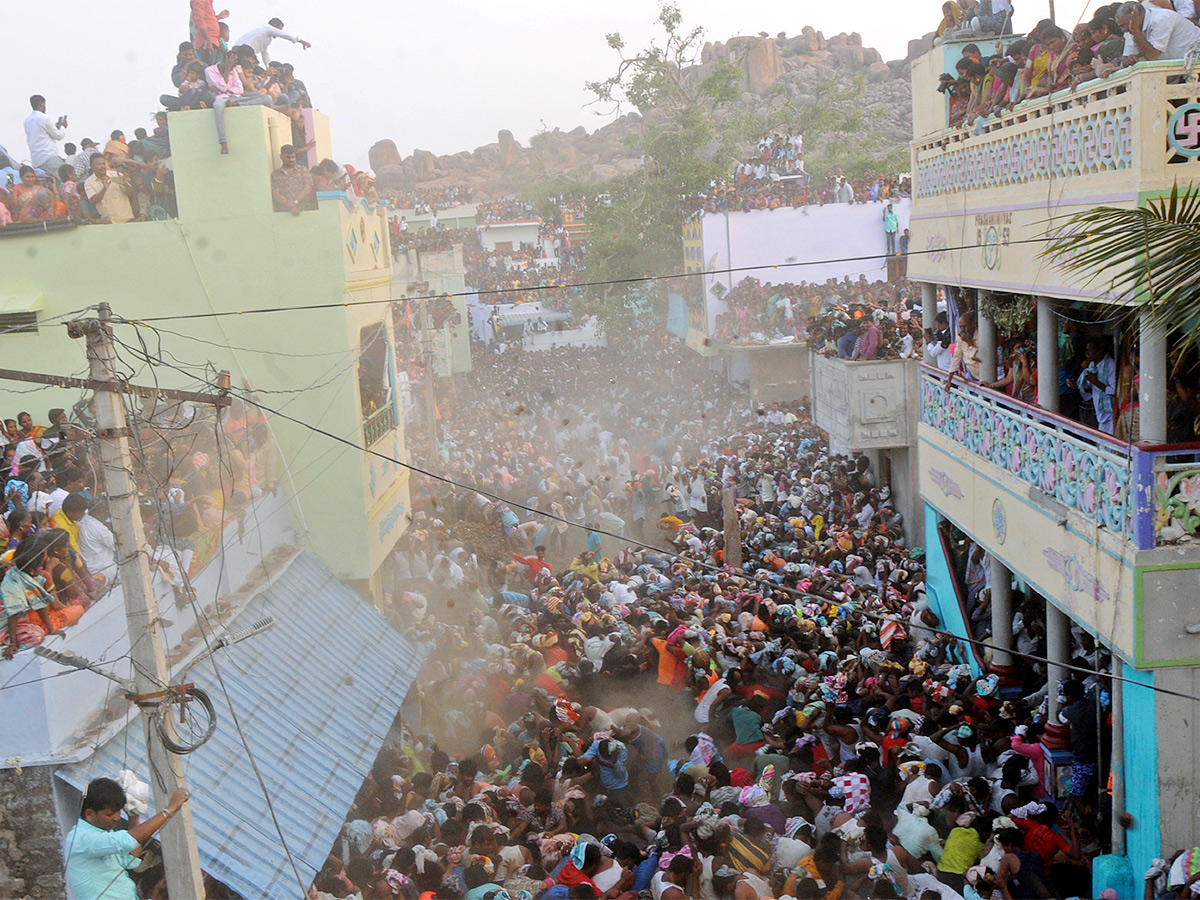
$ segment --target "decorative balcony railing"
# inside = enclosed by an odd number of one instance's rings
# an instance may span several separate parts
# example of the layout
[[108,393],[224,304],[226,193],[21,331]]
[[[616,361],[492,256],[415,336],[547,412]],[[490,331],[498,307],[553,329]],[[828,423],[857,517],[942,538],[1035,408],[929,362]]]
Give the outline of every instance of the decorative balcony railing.
[[[1200,175],[1200,87],[1190,79],[1180,61],[1144,62],[1103,79],[1096,79],[1048,97],[1022,103],[1002,115],[918,138],[914,143],[913,195],[917,202],[966,192],[1001,188],[1070,178],[1075,186],[1086,180],[1095,188],[1110,180],[1113,191],[1126,186],[1166,186],[1176,179],[1182,184]],[[1108,178],[1096,177],[1120,172]]]
[[365,445],[369,447],[389,433],[395,425],[395,419],[393,407],[389,404],[374,412],[364,419],[364,437]]
[[1083,427],[1070,428],[1065,421],[1009,400],[993,390],[968,388],[957,384],[946,390],[945,380],[923,366],[920,385],[920,421],[970,451],[1103,527],[1123,535],[1134,536],[1133,460],[1127,444],[1101,442],[1099,434]]
[[1191,542],[1200,539],[1200,444],[1193,449],[1173,447],[1168,450],[1158,449],[1153,450],[1153,481],[1154,508],[1153,532],[1156,545]]

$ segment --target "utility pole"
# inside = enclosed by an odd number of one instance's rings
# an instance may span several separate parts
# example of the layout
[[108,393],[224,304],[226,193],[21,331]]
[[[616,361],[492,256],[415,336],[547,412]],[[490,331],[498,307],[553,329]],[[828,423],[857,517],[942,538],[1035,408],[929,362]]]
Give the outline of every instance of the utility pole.
[[[129,431],[116,367],[110,327],[111,311],[108,303],[100,303],[98,318],[69,323],[69,335],[86,338],[92,380],[97,383],[94,402],[104,478],[114,533],[125,606],[136,690],[140,696],[164,691],[171,677],[164,648],[161,623],[154,595],[136,484],[132,474],[133,459],[128,446]],[[173,898],[205,898],[205,893],[190,803],[185,803],[160,832],[168,891]],[[141,717],[145,732],[151,783],[157,810],[166,810],[170,796],[178,789],[187,789],[181,758],[166,750],[152,721],[153,707],[142,705]]]
[[740,568],[742,563],[742,551],[740,521],[737,510],[736,499],[736,493],[733,487],[723,487],[722,496],[724,549],[724,558],[725,564],[734,568]]

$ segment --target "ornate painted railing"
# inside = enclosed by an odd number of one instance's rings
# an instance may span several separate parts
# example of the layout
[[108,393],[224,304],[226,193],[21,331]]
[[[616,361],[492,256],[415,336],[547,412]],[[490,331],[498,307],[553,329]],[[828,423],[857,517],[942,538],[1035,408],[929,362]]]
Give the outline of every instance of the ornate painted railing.
[[1200,449],[1183,452],[1173,448],[1171,451],[1155,450],[1153,458],[1153,532],[1156,545],[1188,542],[1200,539]]
[[373,413],[364,420],[364,437],[365,445],[369,447],[392,430],[395,424],[394,411],[389,403]]
[[944,378],[922,370],[920,388],[920,421],[972,452],[1071,509],[1076,510],[1100,526],[1132,537],[1134,529],[1133,459],[1128,452],[1122,452],[1119,443],[1109,447],[1055,420],[1037,414],[1020,404],[1003,402],[995,392],[976,391],[957,384],[946,390]]
[[1185,183],[1196,178],[1200,165],[1200,85],[1190,79],[1181,61],[1159,60],[1140,64],[1037,100],[1023,102],[1002,115],[918,138],[914,143],[913,189],[916,200],[1071,178],[1077,186],[1082,180],[1106,193],[1123,185]]

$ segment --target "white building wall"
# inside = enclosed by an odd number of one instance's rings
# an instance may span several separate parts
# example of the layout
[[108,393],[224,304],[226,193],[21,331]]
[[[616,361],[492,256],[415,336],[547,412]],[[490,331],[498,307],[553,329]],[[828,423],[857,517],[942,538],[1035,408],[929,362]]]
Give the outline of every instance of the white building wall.
[[[846,204],[708,214],[701,219],[704,269],[715,274],[704,276],[707,300],[707,320],[711,327],[719,315],[728,311],[726,304],[711,292],[719,282],[726,290],[748,276],[766,283],[822,283],[828,279],[865,276],[869,282],[886,280],[886,247],[882,218],[886,203]],[[891,201],[899,218],[898,234],[909,226],[910,199]],[[747,269],[729,273],[726,269]]]

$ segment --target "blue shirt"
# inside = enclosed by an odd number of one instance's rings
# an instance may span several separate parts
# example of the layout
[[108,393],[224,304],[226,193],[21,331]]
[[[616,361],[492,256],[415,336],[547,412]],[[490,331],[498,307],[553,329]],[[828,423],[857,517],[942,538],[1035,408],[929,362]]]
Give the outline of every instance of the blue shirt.
[[136,868],[141,861],[131,855],[140,843],[125,830],[104,830],[80,819],[68,835],[66,841],[66,874],[69,885],[77,900],[138,900],[135,885],[126,870]]
[[587,751],[583,755],[583,757],[597,759],[599,763],[599,776],[601,785],[605,790],[612,791],[623,790],[628,784],[627,758],[628,754],[626,749],[622,745],[615,758],[602,760],[599,749],[600,741],[594,741]]

